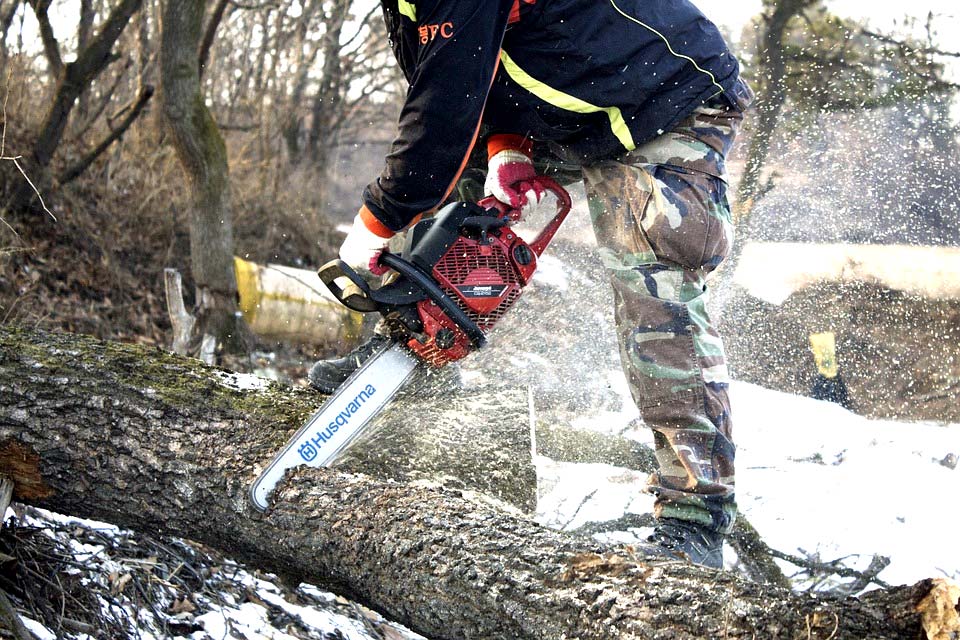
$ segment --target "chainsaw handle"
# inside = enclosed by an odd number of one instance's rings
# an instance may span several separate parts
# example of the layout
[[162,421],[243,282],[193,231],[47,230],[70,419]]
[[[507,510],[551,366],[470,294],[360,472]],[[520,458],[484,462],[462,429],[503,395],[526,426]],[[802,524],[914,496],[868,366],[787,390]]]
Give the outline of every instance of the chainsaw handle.
[[[547,191],[554,194],[557,200],[557,213],[551,221],[547,223],[538,235],[529,245],[538,257],[543,253],[571,209],[572,205],[570,196],[566,189],[553,179],[546,176],[537,176],[537,181]],[[493,196],[488,196],[478,202],[478,205],[488,210],[496,210],[501,218],[508,218],[514,221],[519,221],[522,216],[522,207],[514,209],[509,205],[498,200]]]
[[571,209],[572,203],[569,193],[561,185],[551,178],[540,175],[538,179],[542,185],[557,198],[557,212],[554,217],[541,231],[538,235],[529,245],[531,249],[539,258],[549,244]]
[[[460,327],[474,346],[480,349],[487,341],[481,329],[430,277],[415,265],[394,254],[384,251],[379,258],[381,264],[390,268],[404,276],[417,286],[425,295],[442,309],[452,321]],[[386,300],[377,300],[377,291],[372,289],[367,281],[341,259],[335,259],[322,266],[317,272],[321,280],[340,303],[352,310],[365,313],[375,311],[384,312]],[[342,287],[336,281],[344,277],[351,283]]]
[[[317,273],[321,280],[339,302],[348,308],[363,313],[378,311],[381,306],[373,299],[371,287],[358,273],[342,260],[335,259],[321,266]],[[350,283],[342,287],[336,281],[345,277]]]

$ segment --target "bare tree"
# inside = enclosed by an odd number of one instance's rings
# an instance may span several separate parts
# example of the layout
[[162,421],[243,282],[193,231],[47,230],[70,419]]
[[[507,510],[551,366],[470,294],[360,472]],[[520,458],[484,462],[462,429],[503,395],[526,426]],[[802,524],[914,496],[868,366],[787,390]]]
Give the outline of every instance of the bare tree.
[[[73,111],[80,97],[118,56],[113,52],[114,47],[132,16],[138,11],[143,0],[121,0],[110,12],[95,35],[90,35],[87,27],[83,39],[85,46],[77,49],[75,61],[64,63],[60,46],[55,37],[48,15],[50,0],[29,0],[38,21],[45,54],[51,74],[55,79],[56,87],[34,142],[28,169],[40,174],[45,173],[62,141]],[[21,208],[27,207],[36,194],[31,185],[22,184],[14,193],[13,200],[16,207]],[[91,19],[88,14],[83,14],[80,21]]]
[[786,62],[784,40],[790,21],[821,0],[766,0],[761,20],[762,27],[757,54],[758,74],[763,80],[763,90],[758,96],[756,121],[742,180],[739,187],[738,200],[740,215],[747,215],[755,199],[762,192],[761,176],[787,95],[786,78]]

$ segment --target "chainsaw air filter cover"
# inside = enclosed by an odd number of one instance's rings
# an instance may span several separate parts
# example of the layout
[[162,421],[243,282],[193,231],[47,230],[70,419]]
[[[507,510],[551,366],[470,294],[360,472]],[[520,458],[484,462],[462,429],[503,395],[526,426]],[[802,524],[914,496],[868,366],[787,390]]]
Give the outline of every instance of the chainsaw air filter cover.
[[[439,286],[484,333],[494,326],[517,300],[536,268],[536,256],[524,240],[518,237],[508,225],[508,220],[473,204],[457,203],[444,208],[433,220],[421,222],[410,231],[405,258],[430,272]],[[455,323],[430,299],[417,303],[426,338],[412,339],[407,345],[421,357],[436,367],[463,357],[472,350],[470,341]]]

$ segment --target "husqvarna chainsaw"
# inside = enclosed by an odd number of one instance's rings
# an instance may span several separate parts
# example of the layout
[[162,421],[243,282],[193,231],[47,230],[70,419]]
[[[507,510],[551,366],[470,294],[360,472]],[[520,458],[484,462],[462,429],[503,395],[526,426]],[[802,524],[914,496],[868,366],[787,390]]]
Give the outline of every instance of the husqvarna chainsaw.
[[336,390],[263,471],[251,488],[251,501],[257,509],[266,510],[270,494],[288,469],[304,464],[317,467],[330,465],[365,429],[420,366],[442,367],[486,345],[486,334],[515,303],[537,269],[537,258],[543,253],[571,208],[568,192],[551,180],[541,178],[543,185],[557,197],[557,213],[530,243],[520,238],[510,225],[520,219],[520,210],[513,210],[490,198],[477,203],[452,203],[431,218],[418,223],[407,232],[406,244],[400,255],[383,252],[378,261],[400,275],[391,282],[376,289],[340,259],[329,262],[319,270],[320,279],[340,302],[354,311],[381,313],[392,341],[373,355]]

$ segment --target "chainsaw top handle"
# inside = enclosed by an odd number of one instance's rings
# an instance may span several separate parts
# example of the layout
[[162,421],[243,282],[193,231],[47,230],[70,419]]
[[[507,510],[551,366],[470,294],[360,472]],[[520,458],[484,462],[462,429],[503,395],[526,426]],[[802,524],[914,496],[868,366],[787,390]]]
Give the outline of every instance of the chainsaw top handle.
[[[537,176],[537,182],[556,197],[557,203],[557,211],[553,219],[547,223],[534,240],[529,243],[530,247],[539,258],[549,244],[570,211],[572,206],[570,195],[561,185],[551,178],[544,176]],[[507,204],[501,202],[492,196],[488,196],[476,203],[487,210],[496,210],[502,219],[508,218],[513,221],[519,221],[523,215],[522,208],[514,208]]]

